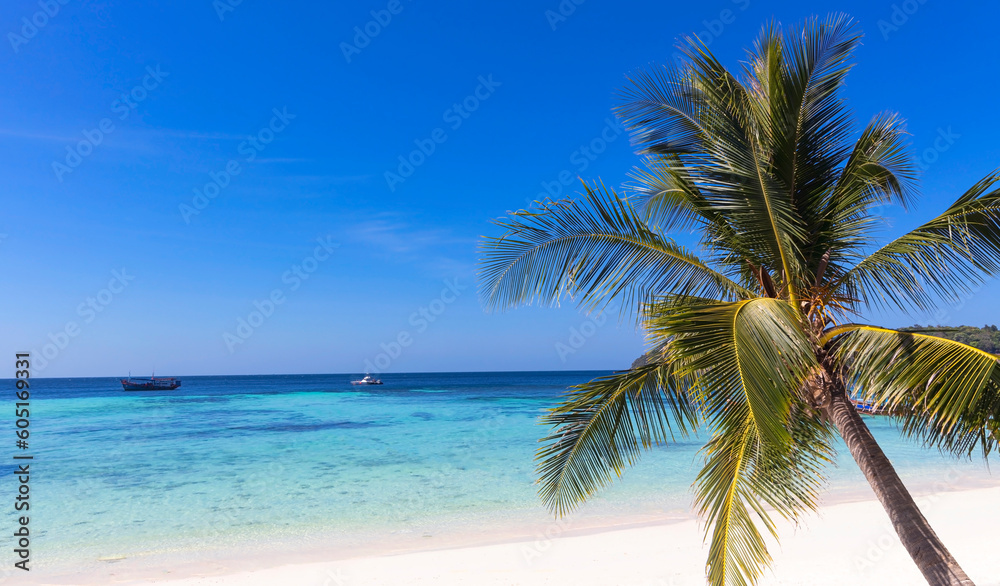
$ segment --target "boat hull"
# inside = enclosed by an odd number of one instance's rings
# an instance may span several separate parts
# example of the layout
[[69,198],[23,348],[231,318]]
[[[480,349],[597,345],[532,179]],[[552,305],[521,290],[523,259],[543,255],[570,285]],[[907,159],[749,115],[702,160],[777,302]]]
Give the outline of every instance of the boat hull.
[[122,378],[121,383],[124,391],[153,391],[174,390],[181,386],[181,381],[175,380],[136,381]]

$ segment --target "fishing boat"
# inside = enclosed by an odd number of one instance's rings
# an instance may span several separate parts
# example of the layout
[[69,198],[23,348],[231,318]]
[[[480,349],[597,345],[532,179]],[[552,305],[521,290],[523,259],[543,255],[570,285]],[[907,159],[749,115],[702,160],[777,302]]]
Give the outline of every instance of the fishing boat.
[[148,378],[137,378],[131,377],[120,379],[124,391],[146,391],[173,390],[181,386],[181,380],[170,377],[155,377],[155,372],[154,375]]
[[381,380],[373,377],[369,374],[366,374],[362,379],[358,380],[352,380],[351,383],[353,385],[382,385],[383,383]]

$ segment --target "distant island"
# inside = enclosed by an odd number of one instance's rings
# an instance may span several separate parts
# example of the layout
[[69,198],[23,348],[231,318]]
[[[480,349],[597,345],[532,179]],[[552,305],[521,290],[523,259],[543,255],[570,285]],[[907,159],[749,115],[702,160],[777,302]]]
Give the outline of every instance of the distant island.
[[[1000,354],[1000,331],[996,325],[987,325],[981,328],[970,326],[960,326],[952,328],[946,328],[938,332],[933,332],[936,336],[959,342],[993,354]],[[914,326],[900,329],[900,331],[912,331],[918,329],[926,330],[936,326]]]
[[[936,336],[969,345],[992,354],[1000,354],[1000,329],[995,325],[987,325],[981,328],[972,326],[944,327],[939,331],[933,332]],[[648,364],[652,349],[633,361],[630,368],[634,369]],[[926,332],[929,328],[933,328],[936,326],[927,326],[916,325],[898,329],[904,332],[921,330]]]
[[650,360],[653,353],[659,350],[659,347],[650,350],[634,360],[629,368],[633,369],[645,366],[650,363]]

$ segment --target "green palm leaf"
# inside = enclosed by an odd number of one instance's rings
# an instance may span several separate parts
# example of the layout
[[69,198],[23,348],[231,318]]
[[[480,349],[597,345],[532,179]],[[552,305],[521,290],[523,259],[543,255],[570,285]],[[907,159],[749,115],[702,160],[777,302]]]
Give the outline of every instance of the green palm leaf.
[[878,249],[845,273],[834,286],[846,291],[846,295],[872,305],[883,306],[891,302],[903,309],[913,306],[923,309],[932,308],[934,294],[949,301],[956,301],[984,282],[984,277],[1000,274],[1000,189],[991,189],[1000,177],[992,173],[967,191],[941,215]]
[[819,284],[825,279],[835,281],[864,257],[864,253],[870,245],[872,235],[884,220],[874,213],[876,205],[896,204],[906,208],[911,204],[916,170],[913,158],[907,148],[904,121],[894,114],[883,114],[874,118],[861,134],[845,164],[836,185],[817,202],[819,213],[812,225],[816,250],[828,255],[823,275],[819,272],[820,264],[815,265],[812,270]]
[[754,102],[768,151],[772,153],[774,173],[801,215],[807,218],[819,209],[819,200],[837,180],[842,162],[850,150],[850,140],[853,130],[851,117],[838,92],[852,66],[850,57],[862,38],[856,24],[844,15],[836,15],[823,22],[814,19],[783,34],[775,24],[766,27],[757,43],[753,58],[747,67],[752,90],[756,95]]
[[846,325],[831,329],[824,338],[834,341],[835,353],[839,361],[849,366],[849,382],[861,399],[890,408],[902,418],[905,432],[924,439],[929,443],[957,453],[970,454],[978,447],[986,455],[994,449],[998,440],[997,425],[1000,414],[1000,358],[962,343],[922,333],[904,332],[864,325]]
[[630,193],[635,195],[638,200],[645,219],[662,230],[687,230],[693,227],[705,229],[711,227],[723,230],[730,236],[736,236],[723,215],[716,210],[697,186],[688,169],[677,155],[647,156],[645,168],[635,168],[630,174],[634,181],[627,187]]
[[803,512],[815,510],[819,492],[824,480],[823,468],[834,458],[829,431],[816,414],[797,401],[798,417],[791,420],[789,431],[792,446],[775,446],[759,440],[749,419],[743,421],[741,426],[716,435],[705,447],[706,465],[697,478],[697,508],[709,521],[705,534],[711,533],[708,563],[709,583],[741,586],[754,584],[772,560],[758,523],[762,524],[772,537],[777,537],[776,528],[768,509],[789,520],[798,519]]
[[844,166],[829,199],[823,202],[824,216],[829,219],[831,227],[835,229],[843,223],[863,217],[870,217],[870,208],[874,205],[893,203],[906,207],[911,203],[916,174],[916,167],[912,156],[907,149],[905,122],[895,114],[885,113],[875,117],[862,132]]
[[716,427],[740,429],[746,419],[752,420],[755,434],[763,440],[777,445],[788,443],[787,426],[791,405],[803,381],[817,365],[810,340],[802,331],[797,314],[788,302],[776,299],[759,298],[731,303],[692,300],[688,305],[675,301],[673,311],[651,314],[644,323],[654,340],[670,342],[672,350],[683,367],[683,374],[698,379],[694,391],[709,422]]
[[653,214],[665,216],[664,226],[684,225],[695,220],[707,220],[705,242],[718,251],[719,258],[729,263],[749,262],[776,274],[794,298],[796,289],[810,283],[808,263],[819,264],[822,253],[810,254],[802,245],[823,221],[816,202],[836,184],[840,167],[849,154],[850,117],[837,93],[849,68],[849,58],[859,39],[855,25],[845,17],[835,17],[821,24],[815,20],[784,38],[774,27],[766,29],[748,66],[746,82],[741,83],[695,39],[682,49],[689,61],[680,68],[635,75],[623,94],[624,104],[617,110],[643,152],[652,154],[649,173],[638,171],[637,178]]
[[[775,507],[783,514],[794,517],[800,510],[812,508],[820,479],[818,472],[826,458],[827,443],[820,440],[822,427],[814,415],[807,415],[798,391],[818,365],[809,339],[803,334],[796,312],[786,301],[764,298],[730,303],[672,300],[670,312],[656,306],[646,324],[655,339],[668,340],[686,375],[697,381],[692,390],[714,436],[706,447],[707,463],[697,479],[697,505],[708,521],[712,535],[708,564],[710,581],[714,584],[753,584],[771,558],[755,521],[760,521],[773,533],[774,527],[764,505]],[[811,430],[808,442],[803,435]]]
[[611,191],[587,189],[586,198],[576,201],[549,202],[538,212],[516,212],[509,220],[498,222],[508,231],[501,238],[486,238],[482,245],[484,259],[482,263],[483,299],[488,307],[500,309],[537,300],[543,303],[557,303],[564,292],[579,297],[580,303],[594,309],[616,297],[621,297],[624,307],[635,311],[654,294],[680,293],[737,299],[749,295],[740,285],[705,264],[686,249],[649,228],[629,202]]
[[676,376],[672,363],[659,356],[657,360],[643,367],[600,378],[571,389],[560,405],[549,412],[543,419],[543,423],[554,426],[553,432],[541,441],[545,444],[538,452],[541,497],[546,504],[559,515],[565,514],[601,487],[620,476],[623,468],[636,462],[642,449],[664,444],[673,439],[675,432],[686,436],[697,424],[697,414],[686,393],[687,382]]

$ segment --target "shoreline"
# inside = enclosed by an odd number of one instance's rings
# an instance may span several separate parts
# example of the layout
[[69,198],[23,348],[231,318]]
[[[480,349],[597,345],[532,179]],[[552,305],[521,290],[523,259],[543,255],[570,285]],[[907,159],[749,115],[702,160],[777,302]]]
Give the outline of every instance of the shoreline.
[[[254,549],[203,551],[196,557],[183,552],[105,561],[104,567],[46,576],[45,584],[108,584],[190,586],[287,583],[344,586],[408,583],[421,584],[602,584],[610,582],[588,581],[606,566],[637,574],[623,583],[651,586],[679,586],[704,583],[702,571],[708,548],[702,545],[703,530],[692,512],[687,515],[633,515],[609,519],[583,518],[520,526],[480,526],[478,532],[442,533],[431,544],[413,536],[343,549],[317,539],[311,543],[274,543]],[[870,584],[921,584],[919,575],[888,526],[888,518],[867,487],[862,490],[843,490],[825,495],[818,514],[806,516],[798,529],[780,520],[781,546],[772,550],[775,560],[772,584],[827,584],[801,581],[810,574],[793,570],[797,581],[788,581],[782,566],[797,568],[803,560],[785,560],[789,551],[799,551],[804,543],[831,532],[839,548],[858,539],[864,544],[866,530],[879,548],[898,551],[890,564],[872,560],[874,571],[889,564],[894,570]],[[914,498],[971,576],[977,564],[988,563],[991,552],[962,556],[962,552],[975,549],[977,541],[996,550],[1000,537],[988,538],[987,532],[1000,525],[1000,483],[964,483],[953,490],[933,490],[928,486],[914,486]],[[1000,560],[996,561],[976,583],[1000,585]],[[596,559],[604,560],[577,576],[574,569]],[[843,571],[854,567],[840,569],[838,581],[864,578]],[[492,582],[473,575],[479,571],[502,577]],[[829,536],[812,546],[814,552],[830,546]],[[680,568],[674,575],[663,574],[665,566]],[[891,581],[897,573],[910,581]],[[817,554],[803,553],[806,561]],[[338,572],[351,578],[337,578]],[[998,576],[995,582],[982,580]]]
[[[578,536],[556,535],[541,542],[521,542],[349,559],[336,562],[319,562],[279,566],[264,570],[173,580],[160,580],[130,583],[172,586],[254,586],[279,583],[333,586],[412,584],[460,584],[583,585],[632,584],[643,586],[703,586],[706,547],[701,544],[701,532],[695,519],[670,524],[613,530]],[[760,584],[788,586],[862,584],[905,586],[924,583],[921,576],[887,525],[888,520],[877,501],[869,500],[823,506],[817,515],[809,515],[798,529],[784,524],[779,528],[783,543],[771,548],[776,562]],[[1000,585],[1000,559],[994,554],[1000,539],[987,533],[1000,525],[1000,508],[994,506],[1000,496],[1000,487],[927,494],[917,500],[941,537],[979,586]]]

